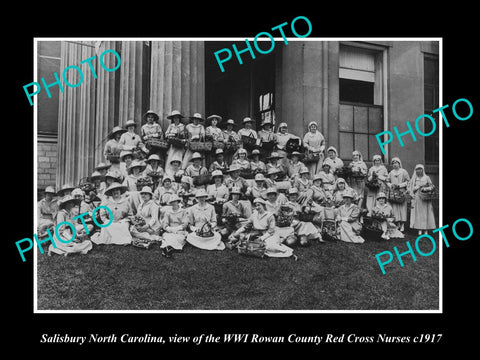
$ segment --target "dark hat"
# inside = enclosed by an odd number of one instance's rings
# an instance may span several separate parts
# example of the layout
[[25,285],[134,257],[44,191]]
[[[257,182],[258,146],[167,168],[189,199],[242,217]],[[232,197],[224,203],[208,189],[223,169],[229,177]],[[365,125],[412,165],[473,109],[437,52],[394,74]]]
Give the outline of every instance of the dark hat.
[[71,195],[67,195],[62,198],[63,199],[58,200],[58,203],[59,209],[63,209],[67,203],[73,203],[76,205],[78,205],[81,201],[80,199],[76,199],[72,196]]
[[133,168],[138,167],[140,168],[140,172],[141,172],[146,169],[146,165],[144,161],[134,160],[133,160],[130,166],[129,168],[128,166],[128,171],[129,175],[131,173]]
[[111,166],[111,164],[107,164],[107,163],[100,162],[95,168],[95,170],[102,170],[109,169]]
[[284,157],[280,156],[277,152],[272,152],[270,156],[266,158],[269,160],[272,159],[280,159]]
[[58,196],[64,196],[64,192],[69,191],[71,191],[77,187],[70,184],[64,184],[60,189],[57,193]]
[[112,130],[110,134],[108,136],[109,139],[113,139],[116,133],[122,133],[126,132],[126,130],[119,126],[115,126]]
[[126,192],[128,187],[117,182],[114,182],[105,190],[104,194],[108,196],[110,196],[114,189],[120,189],[122,194]]

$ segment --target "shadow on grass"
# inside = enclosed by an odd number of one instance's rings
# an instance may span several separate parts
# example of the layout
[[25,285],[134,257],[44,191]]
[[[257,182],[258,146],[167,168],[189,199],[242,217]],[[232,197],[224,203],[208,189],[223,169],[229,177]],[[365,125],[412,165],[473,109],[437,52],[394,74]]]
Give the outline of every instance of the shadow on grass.
[[176,253],[173,259],[162,258],[159,246],[146,250],[127,246],[103,245],[94,247],[89,254],[66,257],[38,255],[38,310],[436,310],[439,306],[439,270],[438,251],[428,257],[418,256],[415,263],[410,256],[403,256],[405,267],[400,267],[396,259],[384,267],[387,275],[382,275],[374,254],[387,250],[393,252],[393,246],[398,246],[399,252],[406,251],[406,239],[413,245],[416,236],[409,235],[404,239],[385,241],[367,241],[363,244],[352,244],[340,242],[315,243],[307,248],[296,248],[295,252],[300,260],[271,258],[263,259],[244,257],[231,250],[217,251],[205,251],[187,245],[181,253]]

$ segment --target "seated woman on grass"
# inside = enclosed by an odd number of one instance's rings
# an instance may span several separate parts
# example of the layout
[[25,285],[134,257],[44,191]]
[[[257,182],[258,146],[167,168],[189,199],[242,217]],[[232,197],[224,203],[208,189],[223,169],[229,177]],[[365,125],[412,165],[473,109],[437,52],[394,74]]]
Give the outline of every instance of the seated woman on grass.
[[293,250],[289,247],[281,243],[280,238],[276,231],[276,224],[274,215],[266,210],[266,201],[257,197],[254,201],[255,210],[247,222],[236,231],[229,236],[229,242],[237,242],[242,237],[249,236],[250,238],[257,237],[265,243],[266,250],[265,251],[265,255],[271,257],[289,257],[293,255]]
[[394,222],[395,218],[393,214],[393,210],[391,206],[386,202],[386,196],[383,192],[379,192],[376,199],[376,204],[372,210],[372,216],[376,218],[379,222],[383,232],[381,236],[383,239],[388,240],[391,238],[404,238],[404,234],[400,232]]
[[[108,244],[127,245],[132,243],[132,237],[129,230],[130,223],[129,216],[133,215],[132,210],[128,201],[124,195],[127,190],[126,186],[119,183],[113,183],[105,192],[106,197],[102,201],[101,205],[108,207],[113,215],[113,221],[109,226],[101,228],[101,231],[94,234],[91,239],[96,244]],[[101,208],[98,212],[103,223],[109,223],[111,220],[108,213],[105,209]]]
[[162,251],[162,255],[170,259],[174,251],[181,251],[185,245],[188,232],[186,231],[188,224],[188,210],[184,208],[180,207],[181,198],[176,195],[169,198],[169,207],[165,212],[162,222],[162,227],[165,231],[162,236],[163,238],[161,245]]
[[[70,254],[77,253],[85,254],[92,249],[92,244],[87,235],[85,229],[82,224],[77,224],[73,219],[73,208],[79,205],[80,201],[69,195],[67,195],[58,201],[59,210],[56,215],[55,224],[55,238],[60,237],[63,241],[55,240],[55,247],[52,243],[49,247],[48,253],[49,257],[53,253],[66,256]],[[62,223],[70,223],[75,229],[75,234],[71,226],[64,224],[58,227],[58,225]]]
[[188,220],[190,232],[185,240],[192,245],[201,249],[210,250],[225,250],[225,245],[221,240],[221,235],[215,230],[217,223],[217,219],[214,207],[207,202],[208,194],[204,189],[199,189],[196,193],[195,197],[198,203],[188,209]]
[[337,218],[339,222],[340,234],[340,240],[347,242],[358,243],[362,243],[365,241],[360,235],[361,229],[362,231],[362,226],[359,220],[360,216],[360,210],[357,205],[353,204],[353,196],[354,198],[353,190],[347,189],[343,194],[344,204],[339,207],[337,213]]

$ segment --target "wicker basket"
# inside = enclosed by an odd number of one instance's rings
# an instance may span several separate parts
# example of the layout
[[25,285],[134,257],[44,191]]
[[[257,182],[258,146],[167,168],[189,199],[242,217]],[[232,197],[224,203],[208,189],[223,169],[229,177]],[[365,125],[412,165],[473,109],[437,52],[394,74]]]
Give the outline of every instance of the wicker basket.
[[227,142],[226,142],[224,147],[224,151],[228,153],[232,153],[236,151],[237,147],[236,142],[229,141]]
[[182,148],[182,150],[185,146],[185,140],[181,138],[177,137],[170,137],[168,140],[168,144],[169,142],[171,146],[175,148]]
[[120,161],[120,155],[114,154],[108,154],[106,158],[109,162],[114,163],[119,163]]
[[212,179],[210,174],[205,174],[207,175],[201,175],[193,177],[193,185],[197,187],[198,186],[206,185],[211,184]]
[[193,151],[198,152],[211,151],[213,146],[212,142],[191,141],[190,141],[189,144],[189,149]]
[[310,213],[300,212],[298,215],[298,220],[304,222],[312,222],[315,216],[315,214],[314,213]]
[[437,191],[436,187],[433,187],[432,190],[426,191],[418,190],[417,192],[421,200],[425,201],[429,201],[438,200],[439,196],[438,189]]
[[320,159],[320,152],[316,152],[306,151],[304,154],[303,162],[304,164],[315,163],[319,161]]
[[274,141],[270,141],[264,142],[262,141],[260,145],[260,147],[264,150],[268,151],[272,151],[275,147],[276,143]]
[[222,151],[225,147],[225,146],[224,142],[219,141],[215,140],[212,143],[212,148],[215,149],[222,149]]
[[153,149],[166,150],[168,149],[170,145],[168,141],[160,139],[148,139],[146,142],[146,146],[148,150]]
[[376,191],[380,188],[381,185],[380,180],[379,181],[376,177],[375,179],[369,180],[366,181],[365,184],[367,188],[371,190]]
[[141,149],[140,148],[136,148],[132,150],[134,159],[141,160],[145,160],[147,156],[145,152]]
[[257,139],[251,134],[249,135],[242,135],[242,139],[241,140],[245,149],[251,150],[255,147]]
[[405,202],[406,198],[405,193],[406,192],[399,189],[391,189],[388,193],[388,201],[391,203],[401,204]]
[[336,173],[334,174],[338,177],[345,178],[343,179],[349,178],[352,174],[351,168],[347,166],[343,166],[342,168],[337,169]]
[[300,152],[302,152],[301,140],[299,139],[292,139],[292,138],[288,140],[285,146],[285,151],[289,153],[291,153],[295,151]]

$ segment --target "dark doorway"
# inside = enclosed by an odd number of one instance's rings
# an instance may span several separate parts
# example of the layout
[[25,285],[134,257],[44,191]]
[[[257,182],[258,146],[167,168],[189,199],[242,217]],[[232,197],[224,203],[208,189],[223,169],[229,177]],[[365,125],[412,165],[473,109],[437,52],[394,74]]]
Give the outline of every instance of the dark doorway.
[[[211,41],[205,41],[205,83],[206,115],[215,114],[222,116],[224,120],[232,118],[240,128],[243,118],[248,116],[256,120],[256,130],[260,129],[261,120],[267,117],[274,119],[275,59],[274,52],[263,55],[256,52],[252,42],[252,46],[256,59],[252,59],[249,52],[241,54],[243,64],[239,64],[232,47],[233,42],[240,51],[246,47],[245,42]],[[231,50],[233,54],[231,60],[224,63],[225,72],[221,71],[213,52],[226,48]]]

